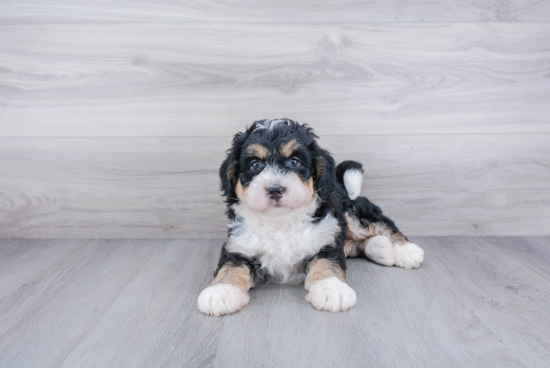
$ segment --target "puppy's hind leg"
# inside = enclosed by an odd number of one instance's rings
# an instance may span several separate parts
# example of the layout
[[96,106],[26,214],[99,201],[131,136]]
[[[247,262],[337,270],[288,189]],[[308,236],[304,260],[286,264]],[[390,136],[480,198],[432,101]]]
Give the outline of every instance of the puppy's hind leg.
[[404,244],[394,244],[395,258],[395,265],[407,269],[418,268],[424,259],[424,250],[415,243],[408,242]]
[[392,240],[393,236],[377,235],[366,240],[365,252],[365,256],[377,263],[388,266],[393,266],[393,265],[407,269],[418,268],[424,259],[424,251],[416,244],[406,241],[403,242],[395,239]]
[[[377,263],[388,266],[396,266],[408,269],[419,267],[424,259],[424,251],[417,245],[409,241],[399,230],[393,221],[383,214],[382,210],[371,202],[365,197],[358,197],[353,202],[353,206],[350,212],[346,213],[346,218],[348,226],[347,241],[351,244],[360,240],[362,241],[361,245],[355,248],[363,251],[366,257]],[[353,255],[352,249],[347,253]]]
[[378,235],[365,240],[366,245],[364,249],[365,256],[375,262],[383,265],[390,266],[395,265],[395,254],[392,242],[388,237],[382,235]]

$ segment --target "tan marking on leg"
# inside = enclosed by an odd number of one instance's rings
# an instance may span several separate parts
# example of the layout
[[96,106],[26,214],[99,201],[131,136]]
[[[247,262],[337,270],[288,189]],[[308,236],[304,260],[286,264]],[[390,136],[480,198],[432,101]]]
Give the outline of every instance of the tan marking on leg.
[[254,286],[253,283],[249,268],[245,265],[235,266],[227,264],[220,268],[217,275],[211,284],[211,286],[222,283],[225,284],[230,284],[235,286],[241,289],[242,291],[247,292],[250,288]]
[[344,246],[344,251],[347,258],[356,257],[362,255],[362,251],[364,250],[366,245],[365,241],[357,241],[349,239],[346,239]]
[[344,249],[346,257],[356,257],[361,255],[366,245],[365,239],[369,236],[368,234],[368,230],[363,227],[357,218],[346,213],[345,215],[347,224],[346,239]]
[[394,245],[403,245],[407,243],[404,235],[399,232],[395,232],[384,223],[374,223],[369,225],[368,233],[370,237],[374,236],[381,235],[388,237]]
[[256,144],[252,144],[246,148],[246,153],[249,155],[254,156],[260,159],[264,159],[268,157],[269,155],[269,149],[261,144],[255,143]]
[[347,230],[346,237],[350,239],[357,240],[355,241],[363,240],[369,236],[368,230],[363,227],[360,222],[355,216],[351,216],[347,213],[345,213],[345,216],[347,224]]
[[308,291],[310,286],[324,279],[331,277],[336,277],[342,281],[346,283],[345,274],[340,265],[327,259],[320,258],[313,261],[312,262],[305,280],[305,287]]
[[405,237],[404,235],[399,232],[395,232],[397,233],[393,233],[390,239],[394,245],[404,245],[408,242]]
[[279,151],[282,156],[283,157],[287,158],[291,156],[295,150],[299,148],[300,147],[300,143],[294,139],[293,140],[280,146]]
[[381,227],[378,223],[371,223],[366,230],[367,230],[367,236],[369,237],[373,237],[378,235],[382,235],[383,231]]
[[363,227],[358,219],[354,216],[347,213],[345,215],[347,223],[346,242],[344,248],[347,257],[354,257],[362,254],[370,238],[377,236],[384,236],[390,239],[392,245],[397,245],[402,246],[408,243],[408,242],[403,234],[399,232],[395,232],[385,224],[380,222],[378,223],[370,223],[367,228]]

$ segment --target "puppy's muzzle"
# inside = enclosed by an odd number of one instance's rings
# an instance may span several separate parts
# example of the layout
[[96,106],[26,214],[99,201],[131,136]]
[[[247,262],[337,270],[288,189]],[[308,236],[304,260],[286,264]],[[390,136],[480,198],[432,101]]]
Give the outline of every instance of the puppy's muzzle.
[[278,200],[281,198],[286,190],[286,188],[281,186],[273,186],[266,188],[266,189],[269,198],[277,201]]

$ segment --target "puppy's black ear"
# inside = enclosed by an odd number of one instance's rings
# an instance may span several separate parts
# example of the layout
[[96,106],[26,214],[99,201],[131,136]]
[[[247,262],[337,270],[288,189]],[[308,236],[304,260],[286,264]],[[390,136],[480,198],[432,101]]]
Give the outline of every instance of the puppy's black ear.
[[335,162],[329,152],[318,147],[315,151],[315,160],[316,170],[314,179],[317,192],[319,196],[323,199],[328,198],[335,189],[336,182],[335,179]]
[[219,173],[220,179],[220,189],[222,190],[224,197],[225,195],[228,200],[230,197],[234,197],[235,191],[234,193],[236,183],[235,172],[236,161],[232,159],[230,151],[229,151],[226,159],[225,159],[220,167]]
[[238,133],[234,136],[231,148],[227,152],[227,156],[220,167],[219,174],[221,182],[220,183],[220,188],[226,198],[227,204],[232,204],[238,200],[235,191],[236,186],[239,174],[239,160],[244,142],[250,133],[246,132],[244,133]]

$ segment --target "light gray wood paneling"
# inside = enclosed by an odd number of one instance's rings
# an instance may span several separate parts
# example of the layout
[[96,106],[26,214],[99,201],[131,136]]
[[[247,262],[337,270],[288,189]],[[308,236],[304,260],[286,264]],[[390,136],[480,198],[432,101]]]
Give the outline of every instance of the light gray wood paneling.
[[1,180],[1,237],[55,237],[55,233],[66,233],[68,237],[105,237],[142,238],[194,236],[203,237],[221,236],[225,234],[224,225],[224,206],[218,187],[218,170],[225,152],[229,145],[229,138],[166,138],[104,139],[3,139],[0,145],[0,171],[4,174]]
[[[226,236],[224,207],[218,188],[218,168],[230,143],[230,137],[178,138],[0,139],[0,237],[94,237],[113,238],[198,237]],[[503,134],[499,135],[440,135],[325,137],[319,143],[331,151],[337,160],[353,159],[363,162],[366,170],[362,193],[381,206],[407,235],[544,235],[549,233],[550,149],[548,134]]]
[[285,116],[314,126],[321,135],[369,134],[421,134],[550,132],[550,23],[360,24],[160,23],[134,24],[76,24],[0,25],[0,137],[202,136],[228,136],[255,120]]
[[428,1],[422,0],[386,0],[292,1],[284,0],[274,1],[264,0],[258,1],[244,0],[227,2],[214,0],[197,2],[188,0],[170,1],[119,1],[115,2],[86,0],[54,0],[32,1],[3,0],[0,4],[0,23],[86,22],[190,21],[212,22],[221,21],[270,22],[453,22],[550,21],[550,4],[543,0],[485,0],[481,1],[447,0]]
[[[6,317],[0,320],[0,366],[129,366],[232,366],[236,367],[275,366],[289,367],[302,366],[334,367],[342,364],[353,367],[411,367],[546,367],[550,362],[550,297],[550,287],[547,278],[534,271],[526,258],[518,261],[503,251],[521,240],[531,244],[531,254],[545,254],[550,238],[500,238],[496,248],[494,238],[412,238],[426,250],[426,261],[416,271],[380,266],[364,259],[348,260],[347,282],[358,292],[357,305],[349,311],[336,314],[316,311],[305,301],[303,285],[261,285],[251,290],[251,303],[241,311],[231,316],[213,317],[202,315],[194,305],[200,290],[210,283],[222,240],[63,240],[27,240],[23,242],[0,240],[0,254],[10,254],[13,268],[28,267],[31,259],[39,271],[25,279],[10,272],[4,278],[21,285],[16,292],[0,288],[0,308],[18,304],[17,313],[1,313]],[[21,290],[32,287],[32,302],[21,305]],[[71,249],[66,255],[60,257],[59,248]]]

